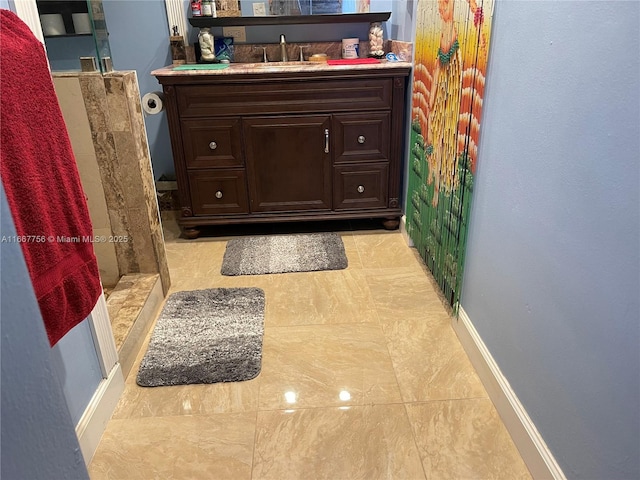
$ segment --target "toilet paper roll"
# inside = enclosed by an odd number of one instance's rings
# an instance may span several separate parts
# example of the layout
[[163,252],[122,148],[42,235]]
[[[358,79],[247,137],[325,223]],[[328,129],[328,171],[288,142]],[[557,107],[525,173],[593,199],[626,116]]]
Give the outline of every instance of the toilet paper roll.
[[73,13],[72,18],[74,29],[76,34],[87,34],[91,33],[91,25],[90,18],[88,13]]
[[41,14],[40,18],[43,34],[46,36],[65,35],[66,33],[63,18],[61,14]]
[[162,92],[152,92],[145,94],[142,98],[142,105],[143,109],[147,114],[152,115],[157,114],[164,110],[164,97]]

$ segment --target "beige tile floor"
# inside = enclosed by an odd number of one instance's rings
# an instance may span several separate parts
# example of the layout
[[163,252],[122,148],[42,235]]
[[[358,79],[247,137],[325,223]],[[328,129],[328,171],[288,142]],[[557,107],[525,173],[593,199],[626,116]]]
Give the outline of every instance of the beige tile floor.
[[174,291],[233,286],[256,286],[264,289],[267,298],[262,372],[256,379],[243,383],[145,388],[138,387],[134,381],[147,341],[126,381],[125,391],[90,466],[91,479],[452,479],[523,479],[531,477],[448,322],[449,318],[416,251],[407,247],[400,233],[381,230],[350,230],[342,224],[342,235],[350,266],[342,271],[235,277],[223,277],[219,273],[227,237],[211,237],[190,241],[178,239],[176,225],[168,216],[165,220],[166,246]]

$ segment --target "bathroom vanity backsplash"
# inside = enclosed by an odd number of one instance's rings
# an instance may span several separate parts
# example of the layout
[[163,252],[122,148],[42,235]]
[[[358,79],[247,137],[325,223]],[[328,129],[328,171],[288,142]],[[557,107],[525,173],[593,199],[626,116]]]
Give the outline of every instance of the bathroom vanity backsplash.
[[385,42],[385,52],[389,53],[390,52],[395,53],[399,60],[408,62],[412,62],[413,58],[413,43],[404,41],[394,40],[389,40]]
[[[265,47],[268,61],[273,62],[281,61],[280,44],[235,44],[233,63],[251,63],[263,61],[263,47]],[[303,45],[303,51],[304,59],[307,61],[312,54],[325,53],[329,59],[337,59],[341,58],[342,42],[305,42],[301,43],[287,43],[287,56],[290,61],[297,61],[300,57],[300,53],[299,46]],[[405,42],[393,40],[387,40],[385,43],[385,53],[391,52],[396,54],[400,60],[410,62],[412,61],[413,45],[411,42]],[[360,57],[365,58],[369,55],[369,41],[360,41]]]

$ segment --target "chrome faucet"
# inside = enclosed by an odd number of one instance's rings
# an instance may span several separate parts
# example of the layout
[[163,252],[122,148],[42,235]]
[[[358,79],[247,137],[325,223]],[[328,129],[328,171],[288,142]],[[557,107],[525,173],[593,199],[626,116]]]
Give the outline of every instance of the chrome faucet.
[[306,48],[310,47],[310,45],[308,44],[306,45],[298,45],[299,49],[299,60],[300,62],[304,62],[304,56],[303,49]]
[[287,62],[288,60],[285,35],[281,33],[280,37],[280,41],[281,59],[282,62]]
[[268,63],[269,59],[268,61],[267,52],[266,54],[267,47],[265,46],[254,46],[253,45],[252,50],[262,49],[262,54],[263,60],[262,58],[263,63]]

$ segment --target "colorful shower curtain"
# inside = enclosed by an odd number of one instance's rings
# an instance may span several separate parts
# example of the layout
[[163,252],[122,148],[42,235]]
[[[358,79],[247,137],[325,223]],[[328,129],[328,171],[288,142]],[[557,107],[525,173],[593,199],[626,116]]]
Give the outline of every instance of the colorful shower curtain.
[[490,31],[494,0],[418,0],[415,46],[415,63],[412,99],[411,144],[409,163],[409,179],[407,205],[407,231],[452,306],[457,309],[460,294],[466,239],[476,163],[489,43]]

